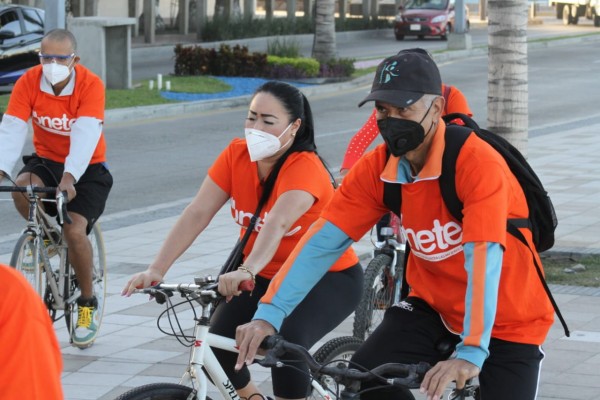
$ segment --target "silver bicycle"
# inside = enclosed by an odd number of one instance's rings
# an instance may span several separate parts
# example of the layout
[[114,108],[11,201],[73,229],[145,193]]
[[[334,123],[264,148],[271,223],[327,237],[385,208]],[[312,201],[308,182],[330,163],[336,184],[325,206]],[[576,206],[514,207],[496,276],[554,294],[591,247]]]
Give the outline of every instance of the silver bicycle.
[[[68,247],[62,232],[62,223],[71,223],[66,208],[66,193],[57,193],[56,187],[39,187],[31,186],[0,186],[0,192],[20,192],[29,199],[29,211],[26,227],[17,241],[11,256],[10,265],[20,271],[31,284],[43,300],[54,322],[64,316],[71,344],[76,323],[75,319],[77,307],[76,301],[81,294],[74,271],[68,260]],[[103,238],[100,226],[96,223],[88,236],[93,249],[93,284],[98,303],[100,319],[99,326],[102,318],[106,292],[106,262]],[[55,203],[57,211],[57,218],[50,217],[41,205],[43,203]],[[47,194],[49,198],[43,198],[40,194]]]

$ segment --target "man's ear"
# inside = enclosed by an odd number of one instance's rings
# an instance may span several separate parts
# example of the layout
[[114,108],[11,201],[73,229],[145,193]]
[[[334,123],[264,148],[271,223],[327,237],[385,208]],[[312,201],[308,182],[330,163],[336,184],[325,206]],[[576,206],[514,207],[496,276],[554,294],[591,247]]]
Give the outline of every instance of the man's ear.
[[74,58],[74,61],[73,66],[74,66],[79,63],[80,59],[80,57],[76,55]]
[[445,107],[445,100],[443,96],[437,96],[434,101],[432,105],[432,109],[434,117],[437,119],[441,118],[443,114]]

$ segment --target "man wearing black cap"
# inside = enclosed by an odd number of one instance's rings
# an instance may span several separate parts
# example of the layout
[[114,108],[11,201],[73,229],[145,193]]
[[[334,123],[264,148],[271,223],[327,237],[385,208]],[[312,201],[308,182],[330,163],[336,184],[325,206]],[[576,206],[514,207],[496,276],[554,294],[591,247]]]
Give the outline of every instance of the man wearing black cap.
[[[438,399],[453,380],[460,389],[468,378],[479,376],[482,400],[509,399],[532,400],[536,397],[543,354],[541,346],[553,322],[553,309],[537,275],[529,249],[506,231],[507,218],[526,218],[528,214],[526,199],[519,184],[500,154],[472,133],[462,147],[456,162],[456,191],[463,204],[463,221],[454,219],[444,203],[439,184],[445,143],[451,139],[441,118],[444,108],[439,70],[430,56],[421,49],[410,49],[386,59],[378,66],[370,94],[360,104],[375,101],[378,127],[385,142],[361,158],[344,179],[344,183],[272,282],[251,323],[238,327],[236,340],[240,349],[238,363],[251,362],[263,337],[277,331],[282,322],[348,246],[362,237],[388,209],[383,200],[384,182],[396,183],[402,199],[400,211],[403,231],[411,247],[407,268],[408,297],[387,310],[383,321],[353,357],[352,361],[369,369],[388,362],[415,363],[423,361],[434,366],[423,379],[421,390],[430,399]],[[415,399],[408,389],[386,389],[364,392],[360,399]],[[531,233],[525,229],[521,232],[531,241]]]

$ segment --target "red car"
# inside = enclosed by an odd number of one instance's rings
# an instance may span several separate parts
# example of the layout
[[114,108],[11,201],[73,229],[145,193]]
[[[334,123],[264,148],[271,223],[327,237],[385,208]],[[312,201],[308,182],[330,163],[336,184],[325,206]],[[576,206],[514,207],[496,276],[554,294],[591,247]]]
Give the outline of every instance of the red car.
[[[397,40],[403,40],[405,36],[417,36],[420,40],[427,36],[438,36],[441,40],[446,40],[449,33],[453,31],[455,12],[454,0],[411,0],[403,7],[399,7],[399,12],[395,20],[394,29],[394,33]],[[466,32],[470,26],[468,18],[468,11],[465,6],[466,17],[465,15]]]

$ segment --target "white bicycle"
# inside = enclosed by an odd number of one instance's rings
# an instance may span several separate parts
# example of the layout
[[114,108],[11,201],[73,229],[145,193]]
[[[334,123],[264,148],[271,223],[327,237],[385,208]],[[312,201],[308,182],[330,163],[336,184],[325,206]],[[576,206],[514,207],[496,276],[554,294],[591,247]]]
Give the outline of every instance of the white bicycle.
[[[216,280],[209,276],[195,279],[195,284],[173,284],[161,283],[149,288],[139,289],[134,292],[149,294],[155,298],[157,302],[167,304],[166,309],[158,318],[157,324],[160,330],[167,334],[174,336],[184,345],[190,346],[190,354],[188,366],[179,384],[167,383],[155,383],[134,388],[118,397],[117,400],[149,400],[153,399],[170,400],[200,400],[211,399],[207,394],[209,378],[225,400],[239,400],[240,398],[211,349],[213,347],[237,353],[235,340],[209,332],[211,312],[222,296],[218,293]],[[363,341],[353,337],[345,337],[330,340],[314,353],[314,358],[321,364],[339,363],[345,364]],[[338,384],[329,377],[317,373],[312,375],[311,383],[313,390],[310,399],[332,399],[337,398],[333,393],[338,390]],[[200,305],[198,314],[192,306],[195,325],[192,337],[184,333],[178,320],[176,307],[183,304],[196,305]],[[170,332],[163,329],[160,324],[162,315],[168,315]],[[173,304],[171,300],[173,293],[179,293],[185,299],[181,302]]]

